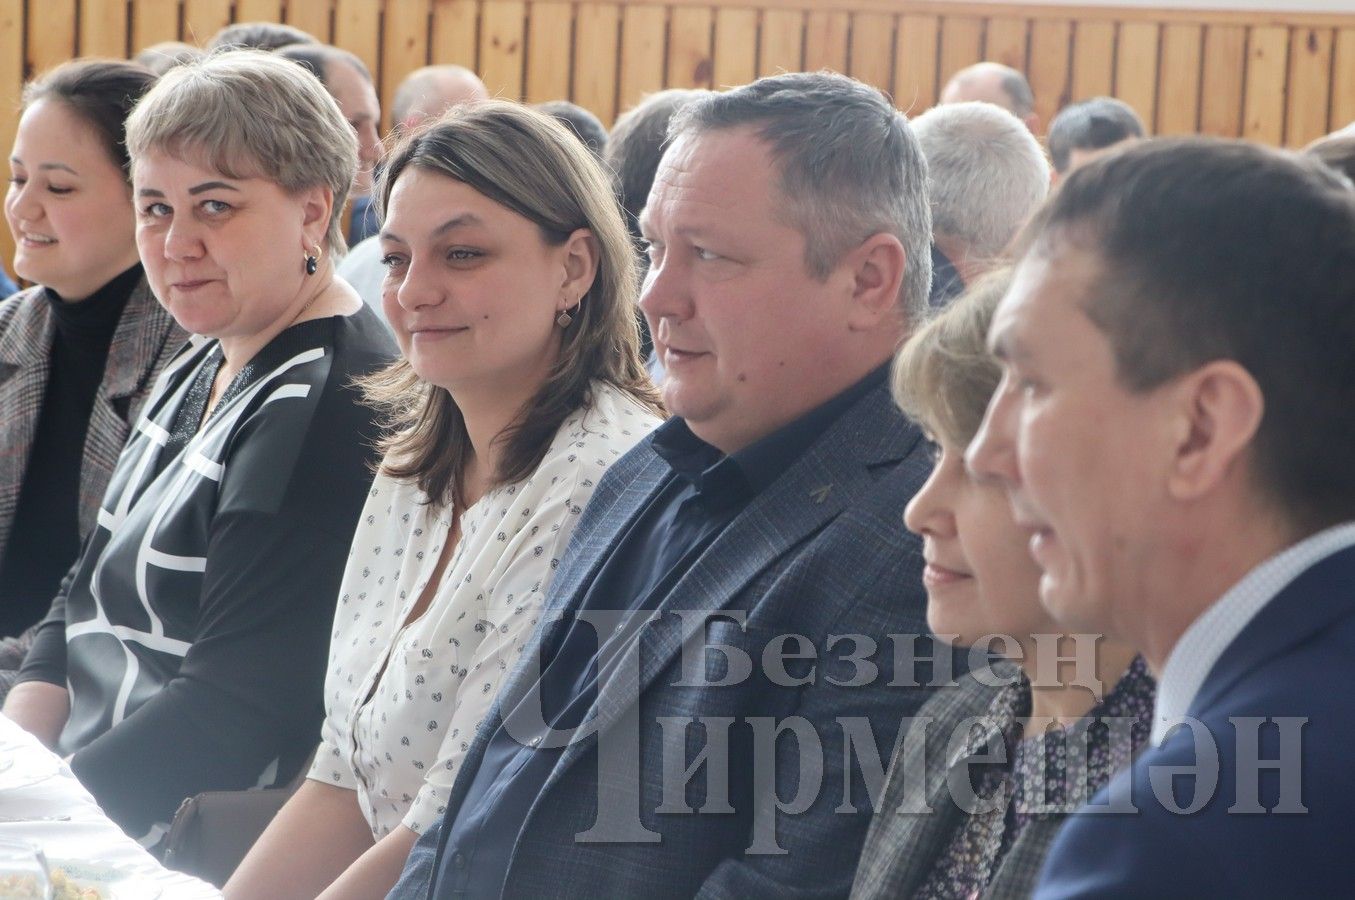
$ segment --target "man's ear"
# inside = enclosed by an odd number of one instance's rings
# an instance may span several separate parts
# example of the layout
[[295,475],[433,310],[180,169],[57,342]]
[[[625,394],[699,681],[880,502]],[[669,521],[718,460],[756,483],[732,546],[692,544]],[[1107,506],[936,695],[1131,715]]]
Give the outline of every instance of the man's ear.
[[564,244],[564,261],[563,277],[557,307],[558,311],[571,310],[578,305],[595,281],[600,260],[600,244],[590,229],[581,227],[572,232]]
[[852,280],[852,300],[848,326],[853,330],[868,331],[876,327],[884,318],[898,315],[899,295],[909,260],[898,238],[894,235],[882,232],[871,236],[848,254],[846,260]]
[[1232,360],[1219,360],[1207,364],[1183,377],[1176,387],[1178,423],[1174,460],[1168,481],[1168,492],[1178,500],[1195,500],[1215,490],[1240,463],[1253,442],[1264,413],[1264,397],[1257,382],[1243,366]]

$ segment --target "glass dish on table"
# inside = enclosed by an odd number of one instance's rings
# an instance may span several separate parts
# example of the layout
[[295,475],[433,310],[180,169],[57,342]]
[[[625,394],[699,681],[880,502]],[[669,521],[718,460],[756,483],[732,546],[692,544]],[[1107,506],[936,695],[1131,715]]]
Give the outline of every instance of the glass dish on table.
[[40,848],[26,841],[0,839],[0,900],[48,900],[53,896],[47,864]]

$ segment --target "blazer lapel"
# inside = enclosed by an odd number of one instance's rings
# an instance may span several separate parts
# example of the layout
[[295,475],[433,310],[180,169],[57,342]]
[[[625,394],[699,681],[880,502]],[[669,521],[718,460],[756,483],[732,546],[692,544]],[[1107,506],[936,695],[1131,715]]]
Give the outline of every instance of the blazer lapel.
[[1355,614],[1355,547],[1349,547],[1319,561],[1303,572],[1273,598],[1225,650],[1206,678],[1190,707],[1189,715],[1197,717],[1215,705],[1237,680],[1278,654],[1285,651],[1335,621]]
[[53,339],[55,327],[39,286],[17,294],[0,307],[0,414],[5,425],[0,430],[0,556],[4,551],[20,493],[45,394],[49,367],[49,349]]
[[[895,412],[883,387],[870,393],[853,407],[791,468],[742,512],[660,601],[652,615],[641,611],[629,624],[625,638],[638,627],[639,679],[638,692],[625,676],[605,679],[588,717],[597,717],[597,733],[609,727],[633,706],[679,653],[684,641],[705,624],[706,616],[732,603],[754,578],[781,555],[830,522],[872,482],[870,468],[905,457],[920,439],[920,433]],[[575,741],[566,748],[547,785],[547,790],[584,751],[586,742]],[[595,536],[599,543],[598,553],[603,556],[620,531],[608,530]]]
[[[548,591],[542,614],[542,622],[533,641],[522,653],[540,659],[559,640],[568,621],[562,613],[577,604],[612,550],[617,536],[625,533],[661,487],[670,469],[665,461],[651,450],[647,439],[616,463],[610,489],[605,481],[594,494],[561,562],[561,566]],[[534,685],[541,674],[538,666],[519,666],[506,682],[495,705],[501,711],[511,710]]]

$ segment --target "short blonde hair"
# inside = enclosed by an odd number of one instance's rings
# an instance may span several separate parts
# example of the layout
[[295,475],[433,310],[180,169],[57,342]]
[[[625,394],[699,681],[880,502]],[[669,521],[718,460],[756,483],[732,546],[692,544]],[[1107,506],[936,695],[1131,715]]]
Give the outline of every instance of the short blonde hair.
[[331,95],[315,77],[299,65],[260,51],[241,50],[219,53],[169,70],[139,103],[127,121],[127,144],[134,171],[137,159],[154,149],[181,159],[198,161],[230,178],[266,177],[292,195],[321,185],[333,192],[333,210],[325,239],[330,253],[337,256],[347,250],[342,228],[343,210],[358,166],[357,138]]
[[1012,282],[1012,269],[1003,267],[975,281],[961,296],[935,315],[905,343],[894,363],[892,384],[894,399],[900,408],[940,440],[963,448],[977,433],[991,397],[1001,378],[1000,366],[987,348],[986,339],[995,309]]

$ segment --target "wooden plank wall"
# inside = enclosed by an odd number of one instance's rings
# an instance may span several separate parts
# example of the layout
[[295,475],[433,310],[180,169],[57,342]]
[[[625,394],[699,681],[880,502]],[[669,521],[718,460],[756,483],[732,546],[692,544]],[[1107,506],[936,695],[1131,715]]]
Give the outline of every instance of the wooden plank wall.
[[[592,110],[607,124],[647,93],[667,87],[725,87],[776,72],[825,67],[851,74],[887,90],[901,108],[916,114],[932,105],[950,73],[973,62],[994,58],[1028,73],[1044,124],[1069,101],[1107,93],[1133,104],[1155,134],[1204,132],[1296,147],[1355,120],[1355,15],[1202,11],[1095,6],[1079,7],[925,0],[292,0],[0,0],[0,147],[11,144],[23,80],[74,55],[125,56],[165,39],[204,43],[229,21],[287,21],[357,54],[371,67],[384,105],[406,73],[429,62],[459,63],[477,70],[497,95],[534,102],[566,97]],[[0,252],[8,258],[9,235],[0,228]]]

